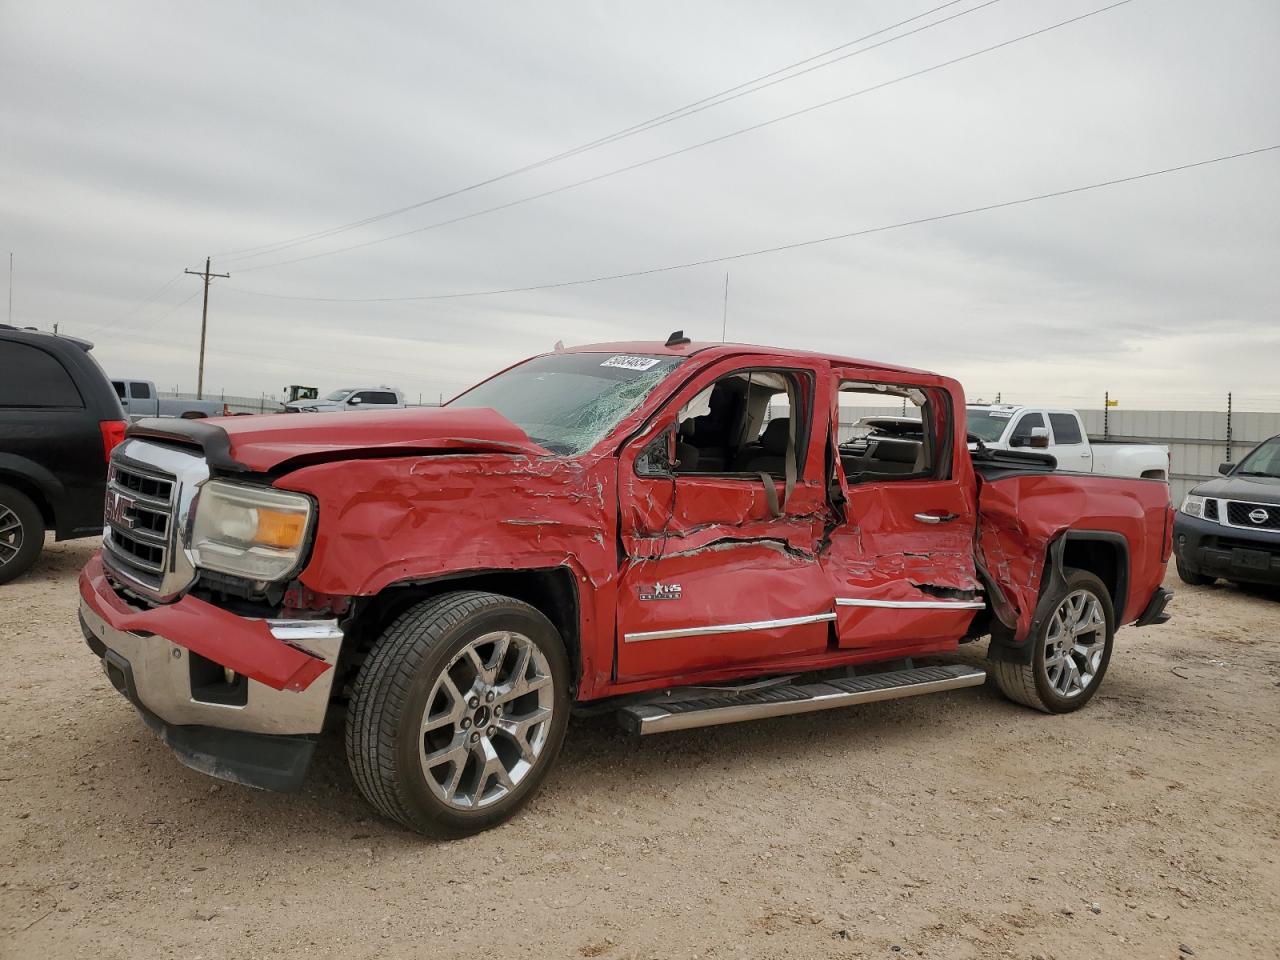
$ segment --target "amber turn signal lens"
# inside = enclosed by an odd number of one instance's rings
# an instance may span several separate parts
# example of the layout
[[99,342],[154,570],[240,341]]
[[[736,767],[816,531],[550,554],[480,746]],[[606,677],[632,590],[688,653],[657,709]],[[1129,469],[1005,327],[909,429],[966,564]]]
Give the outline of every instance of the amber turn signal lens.
[[256,511],[258,516],[257,529],[253,539],[256,544],[284,549],[290,549],[298,546],[303,540],[307,518],[303,515],[258,507]]

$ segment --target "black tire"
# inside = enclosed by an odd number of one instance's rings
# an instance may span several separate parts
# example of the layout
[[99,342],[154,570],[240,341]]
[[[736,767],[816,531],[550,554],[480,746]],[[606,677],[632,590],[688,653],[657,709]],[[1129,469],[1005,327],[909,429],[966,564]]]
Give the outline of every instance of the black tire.
[[1049,713],[1067,713],[1083,707],[1096,692],[1106,673],[1113,647],[1115,628],[1115,616],[1109,591],[1100,579],[1092,573],[1067,567],[1064,571],[1066,586],[1055,589],[1055,594],[1045,602],[1052,612],[1078,591],[1086,591],[1098,601],[1105,622],[1099,628],[1104,634],[1101,658],[1085,688],[1072,696],[1063,695],[1054,687],[1047,664],[1048,646],[1054,615],[1046,616],[1029,643],[1033,644],[1031,664],[992,661],[990,671],[1003,694],[1015,702]]
[[1194,586],[1206,586],[1216,582],[1216,577],[1207,575],[1193,571],[1184,566],[1180,559],[1175,559],[1175,565],[1177,574],[1179,578],[1183,583]]
[[5,485],[0,485],[0,528],[6,528],[0,534],[0,584],[8,583],[28,571],[43,550],[45,530],[43,519],[38,508],[30,498],[20,491]]
[[[469,591],[444,594],[417,604],[399,616],[380,636],[355,678],[346,724],[346,750],[353,777],[364,796],[382,814],[421,834],[444,839],[474,834],[509,819],[526,803],[547,775],[562,745],[569,714],[569,662],[562,639],[553,624],[535,608],[514,599],[490,593]],[[464,662],[457,658],[475,641],[497,631],[511,631],[530,641],[545,658],[550,678],[551,717],[547,719],[539,754],[512,789],[486,805],[467,810],[452,806],[435,792],[421,758],[426,751],[422,729],[442,674]],[[502,745],[504,735],[489,727],[485,744]],[[476,769],[474,776],[484,781],[484,772]],[[475,789],[479,796],[486,787],[481,782]],[[504,748],[509,751],[517,741],[510,740]]]

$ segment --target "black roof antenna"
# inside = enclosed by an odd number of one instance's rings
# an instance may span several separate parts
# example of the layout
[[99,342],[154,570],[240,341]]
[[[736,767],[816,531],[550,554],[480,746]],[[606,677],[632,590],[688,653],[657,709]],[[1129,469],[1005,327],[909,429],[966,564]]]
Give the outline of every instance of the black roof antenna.
[[689,338],[685,336],[683,330],[675,330],[668,338],[665,344],[666,347],[671,347],[684,345],[692,342]]

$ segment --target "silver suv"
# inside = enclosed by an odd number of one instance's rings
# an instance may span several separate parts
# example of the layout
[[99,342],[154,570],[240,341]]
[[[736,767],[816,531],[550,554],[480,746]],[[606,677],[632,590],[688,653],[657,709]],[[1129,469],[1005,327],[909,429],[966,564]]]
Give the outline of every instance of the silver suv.
[[375,387],[351,387],[338,389],[319,399],[298,400],[286,404],[286,412],[353,412],[365,410],[383,410],[403,408],[405,405],[401,391],[385,386]]

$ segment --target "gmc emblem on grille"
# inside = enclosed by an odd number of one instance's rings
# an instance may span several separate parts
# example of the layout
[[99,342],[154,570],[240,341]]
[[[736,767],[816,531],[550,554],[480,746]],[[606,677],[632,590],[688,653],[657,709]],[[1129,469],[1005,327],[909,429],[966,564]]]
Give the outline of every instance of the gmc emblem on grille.
[[105,518],[108,524],[126,530],[133,529],[137,520],[129,514],[136,504],[135,500],[115,490],[108,490],[105,501]]
[[1248,514],[1249,519],[1255,524],[1264,524],[1269,518],[1269,513],[1265,510],[1260,508],[1252,511]]

